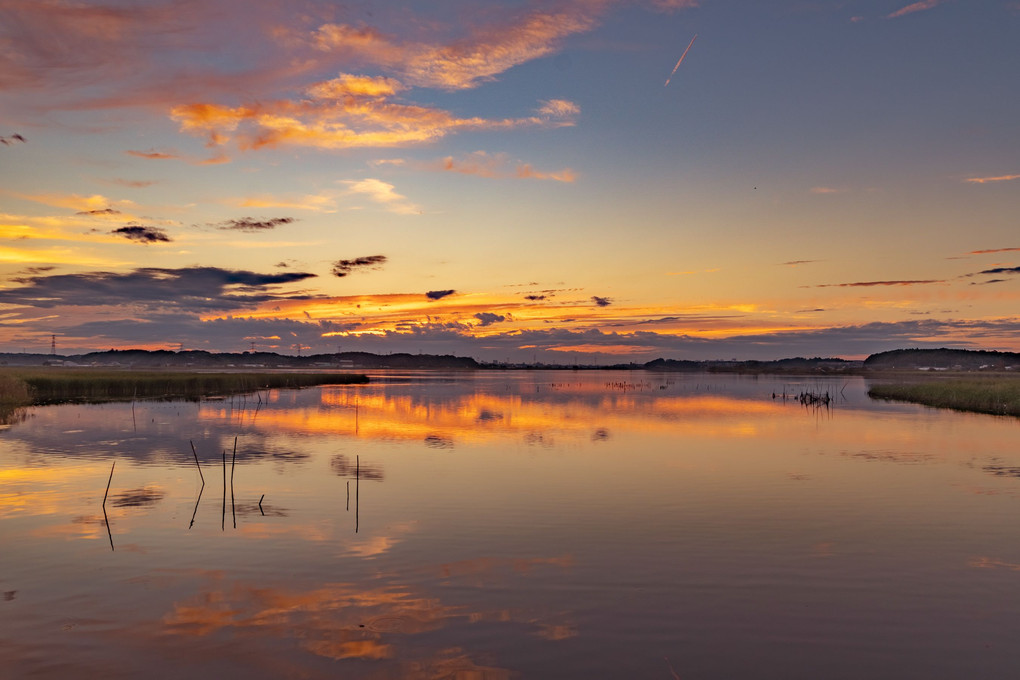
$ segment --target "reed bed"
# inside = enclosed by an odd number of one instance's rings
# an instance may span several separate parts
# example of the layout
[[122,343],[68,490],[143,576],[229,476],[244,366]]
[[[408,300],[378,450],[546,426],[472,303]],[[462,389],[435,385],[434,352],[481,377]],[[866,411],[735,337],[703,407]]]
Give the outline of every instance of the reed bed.
[[58,403],[72,401],[96,402],[141,399],[193,399],[251,392],[262,389],[293,388],[330,384],[359,384],[368,382],[367,376],[355,374],[319,373],[282,373],[139,371],[121,371],[55,368],[51,369],[6,369],[0,373],[0,404],[11,402],[18,405]]
[[873,398],[879,399],[911,402],[933,407],[1000,415],[1020,416],[1020,376],[1014,377],[936,379],[922,382],[877,384],[870,387],[868,394]]

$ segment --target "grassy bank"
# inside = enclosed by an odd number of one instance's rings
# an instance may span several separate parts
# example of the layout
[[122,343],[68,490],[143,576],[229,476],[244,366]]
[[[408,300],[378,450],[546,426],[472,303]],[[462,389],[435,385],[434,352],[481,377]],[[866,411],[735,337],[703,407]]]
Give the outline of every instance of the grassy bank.
[[208,373],[165,371],[122,371],[54,368],[38,369],[6,369],[0,372],[0,405],[14,405],[46,404],[73,401],[97,402],[151,398],[167,399],[171,398],[196,399],[201,397],[249,392],[261,389],[292,388],[329,384],[350,384],[367,383],[368,379],[365,375],[326,373]]
[[1020,416],[1020,377],[998,377],[994,378],[964,378],[934,379],[922,382],[878,384],[871,386],[868,393],[871,398],[912,402],[927,406],[1000,415]]

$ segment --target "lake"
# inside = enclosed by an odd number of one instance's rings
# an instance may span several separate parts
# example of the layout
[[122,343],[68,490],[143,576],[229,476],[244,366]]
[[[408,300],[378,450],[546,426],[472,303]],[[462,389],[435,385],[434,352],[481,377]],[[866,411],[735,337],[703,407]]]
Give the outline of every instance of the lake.
[[[741,678],[1015,678],[1020,668],[1020,420],[871,401],[863,378],[790,378],[604,371],[478,373],[373,372],[371,385],[278,390],[218,400],[34,407],[0,434],[0,666],[3,677],[86,678],[180,677],[433,679],[576,678],[720,679]],[[831,394],[829,406],[807,406],[783,396],[806,391]]]

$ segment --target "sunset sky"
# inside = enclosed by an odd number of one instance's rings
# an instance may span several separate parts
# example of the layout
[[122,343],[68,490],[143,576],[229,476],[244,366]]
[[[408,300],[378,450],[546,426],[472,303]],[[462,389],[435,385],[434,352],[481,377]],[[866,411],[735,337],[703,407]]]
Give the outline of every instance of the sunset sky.
[[949,346],[1020,351],[1020,2],[1014,0],[565,0],[561,2],[248,0],[0,0],[0,352],[49,352],[52,333],[62,354],[116,348],[429,353],[546,362],[858,356],[894,348]]

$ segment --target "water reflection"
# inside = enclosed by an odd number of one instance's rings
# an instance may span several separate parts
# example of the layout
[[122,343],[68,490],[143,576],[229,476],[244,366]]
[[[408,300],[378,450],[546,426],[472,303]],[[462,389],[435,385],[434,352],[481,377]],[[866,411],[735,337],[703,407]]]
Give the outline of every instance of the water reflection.
[[[247,678],[280,677],[422,678],[761,677],[1008,677],[1019,661],[1013,643],[1020,603],[1020,549],[1014,540],[1020,491],[1018,421],[870,402],[862,382],[566,372],[391,376],[366,386],[264,392],[259,399],[38,407],[0,434],[0,535],[5,545],[0,572],[0,663],[14,677],[199,676],[213,667]],[[825,410],[771,397],[784,391],[840,394]]]

